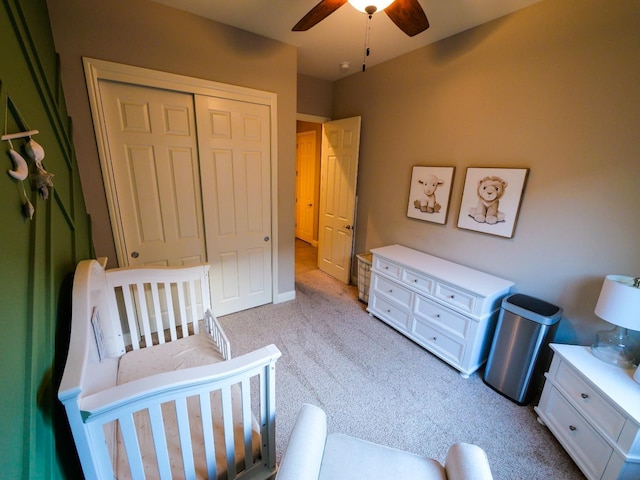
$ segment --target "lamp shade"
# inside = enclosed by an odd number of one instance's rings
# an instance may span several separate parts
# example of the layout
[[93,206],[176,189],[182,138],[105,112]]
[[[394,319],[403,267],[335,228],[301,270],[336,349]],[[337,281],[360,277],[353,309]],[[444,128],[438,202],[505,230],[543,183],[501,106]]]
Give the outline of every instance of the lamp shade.
[[606,275],[602,288],[595,310],[596,315],[610,323],[631,330],[640,330],[640,288],[634,287],[634,277],[618,275]]
[[391,4],[395,0],[348,0],[349,3],[355,8],[365,13],[368,13],[366,8],[371,6],[375,7],[375,11],[381,11]]

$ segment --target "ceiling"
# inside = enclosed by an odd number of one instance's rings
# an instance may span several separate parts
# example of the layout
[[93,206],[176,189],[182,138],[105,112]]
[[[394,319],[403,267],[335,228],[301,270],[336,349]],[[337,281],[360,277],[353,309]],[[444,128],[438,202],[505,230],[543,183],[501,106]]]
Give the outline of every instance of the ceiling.
[[[367,22],[367,16],[347,3],[317,25],[305,32],[291,32],[292,27],[320,0],[153,0],[159,3],[185,11],[292,45],[298,48],[298,73],[327,80],[333,81],[362,70]],[[371,53],[366,59],[367,68],[481,24],[508,14],[536,3],[541,0],[419,0],[429,20],[431,28],[413,37],[408,37],[382,12],[375,14],[372,19],[369,44]],[[349,62],[349,70],[340,69],[341,62]]]

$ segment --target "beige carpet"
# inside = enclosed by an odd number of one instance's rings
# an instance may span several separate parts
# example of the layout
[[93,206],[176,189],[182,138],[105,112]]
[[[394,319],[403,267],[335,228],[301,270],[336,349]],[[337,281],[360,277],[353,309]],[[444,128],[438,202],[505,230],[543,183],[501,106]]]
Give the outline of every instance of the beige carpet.
[[280,459],[299,408],[305,403],[317,404],[328,413],[330,431],[337,431],[430,457],[442,461],[450,444],[458,441],[479,444],[488,454],[496,480],[579,479],[585,478],[549,431],[538,423],[532,406],[521,407],[488,388],[477,373],[465,380],[454,369],[367,313],[363,304],[357,301],[357,288],[339,283],[317,269],[297,275],[295,300],[277,305],[269,305],[222,317],[221,322],[230,339],[234,357],[273,342],[283,353],[276,370],[277,428],[277,458]]

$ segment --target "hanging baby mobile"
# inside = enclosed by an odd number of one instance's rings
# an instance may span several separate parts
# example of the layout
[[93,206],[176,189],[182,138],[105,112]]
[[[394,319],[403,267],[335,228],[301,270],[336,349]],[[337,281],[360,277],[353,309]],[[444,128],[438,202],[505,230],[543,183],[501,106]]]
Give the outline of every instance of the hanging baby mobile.
[[[9,147],[8,154],[12,163],[13,168],[7,172],[11,177],[20,183],[22,200],[22,211],[26,219],[32,219],[35,211],[35,209],[28,197],[24,185],[24,181],[28,179],[33,189],[37,190],[43,200],[47,200],[49,195],[49,187],[53,187],[52,178],[54,175],[46,171],[42,163],[45,155],[43,147],[35,141],[32,137],[40,132],[37,130],[27,130],[22,132],[12,133],[7,133],[7,118],[6,113],[9,108],[5,108],[5,118],[4,133],[1,138],[2,141],[7,141]],[[19,140],[23,140],[22,149],[27,158],[33,162],[33,167],[29,167],[29,162],[14,147],[12,140]]]

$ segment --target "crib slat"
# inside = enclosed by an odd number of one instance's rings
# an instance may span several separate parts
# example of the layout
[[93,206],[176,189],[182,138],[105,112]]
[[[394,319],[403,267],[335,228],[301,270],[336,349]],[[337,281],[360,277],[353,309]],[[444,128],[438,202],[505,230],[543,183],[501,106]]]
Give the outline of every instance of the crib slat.
[[231,389],[229,385],[225,385],[221,390],[222,402],[222,409],[226,455],[228,478],[235,479],[236,477],[236,461],[234,437]]
[[205,458],[206,460],[208,479],[217,479],[217,469],[213,431],[213,426],[211,403],[211,392],[206,392],[199,395],[201,418],[203,433],[203,441],[205,452]]
[[140,311],[140,315],[139,322],[142,323],[144,334],[145,342],[147,347],[153,346],[153,341],[152,339],[149,318],[149,315],[145,296],[144,283],[136,283],[137,295]]
[[159,473],[161,480],[165,479],[170,480],[172,476],[165,431],[162,412],[161,405],[151,405],[149,408],[149,416],[156,455]]
[[144,468],[142,461],[140,449],[132,413],[130,414],[119,418],[119,424],[125,447],[130,470],[132,478],[139,479],[145,479]]
[[182,397],[175,400],[175,404],[179,435],[185,478],[195,478],[195,470],[194,461],[190,431],[186,397]]
[[261,445],[261,455],[263,460],[266,459],[270,468],[275,468],[276,464],[275,444],[275,417],[274,413],[276,408],[275,387],[275,361],[264,366],[260,378],[260,411],[261,433],[262,442]]
[[[162,318],[162,310],[160,306],[159,297],[159,283],[151,282],[150,284],[152,299],[154,317],[155,317],[156,330],[158,338],[158,344],[165,344],[164,332],[164,328]],[[149,323],[152,318],[148,318]]]
[[245,468],[248,469],[254,465],[252,434],[252,420],[251,403],[250,378],[244,378],[241,384],[242,414],[244,438]]
[[180,318],[183,335],[183,337],[188,336],[188,327],[186,311],[185,299],[185,295],[184,291],[185,287],[185,282],[178,282],[177,284],[178,300],[180,312]]
[[204,312],[208,309],[212,309],[211,300],[211,295],[209,279],[209,265],[207,265],[202,268],[202,271],[200,277],[202,296],[202,311]]
[[139,340],[140,336],[136,319],[137,317],[134,310],[132,286],[130,285],[123,285],[121,289],[125,306],[126,315],[130,333],[132,346],[134,350],[138,350],[140,346]]
[[196,302],[195,287],[195,283],[192,278],[189,282],[190,303],[191,311],[191,321],[193,324],[194,334],[198,334],[199,332],[197,304]]
[[164,284],[165,288],[165,297],[167,312],[167,317],[169,322],[169,326],[171,338],[171,342],[177,340],[176,322],[175,320],[173,299],[172,290],[172,284],[168,282]]
[[[86,456],[91,458],[92,473],[90,475],[96,478],[115,478],[113,471],[113,464],[110,452],[108,448],[108,442],[105,436],[104,423],[89,423],[85,425],[88,438],[88,444],[84,450],[84,460],[82,454],[79,454],[84,464],[87,460]],[[89,439],[97,439],[97,441],[89,441]],[[85,469],[85,476],[89,476],[86,471]]]

